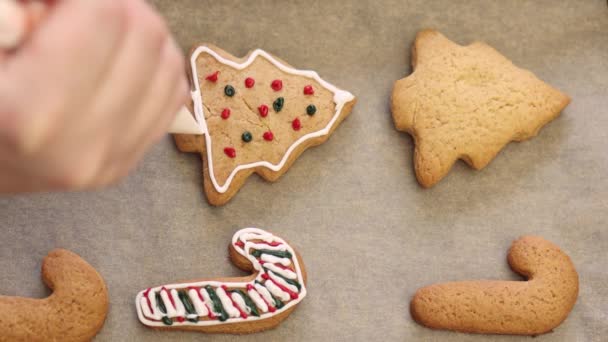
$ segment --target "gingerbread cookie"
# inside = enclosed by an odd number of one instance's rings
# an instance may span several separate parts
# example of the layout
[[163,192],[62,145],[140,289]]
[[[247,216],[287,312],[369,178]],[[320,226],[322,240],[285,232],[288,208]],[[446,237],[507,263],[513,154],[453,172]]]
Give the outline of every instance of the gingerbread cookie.
[[54,291],[49,297],[42,299],[0,296],[0,341],[62,341],[69,342],[90,341],[99,331],[103,326],[108,309],[108,294],[104,281],[92,266],[75,254],[66,250],[57,249],[51,252],[45,257],[42,267],[42,277],[45,284]]
[[316,72],[295,69],[264,51],[257,49],[244,58],[239,59],[215,47],[204,45],[194,50],[191,57],[192,77],[195,89],[193,93],[193,107],[196,118],[203,128],[204,135],[174,135],[177,146],[183,152],[200,153],[204,161],[204,189],[209,202],[214,205],[223,205],[233,197],[251,174],[255,172],[268,181],[275,181],[285,172],[303,151],[310,147],[323,143],[349,113],[355,103],[355,96],[332,85],[320,78]]
[[490,46],[477,42],[467,46],[457,45],[435,30],[426,30],[418,33],[413,47],[412,58],[413,74],[395,83],[392,98],[392,110],[394,122],[398,130],[407,132],[413,136],[415,144],[414,162],[417,179],[422,186],[431,187],[440,181],[450,170],[453,164],[460,158],[476,170],[485,168],[505,145],[512,141],[523,141],[536,135],[543,126],[558,116],[570,101],[568,96],[540,80],[528,71],[517,67]]
[[537,335],[549,332],[564,321],[574,306],[578,295],[578,275],[570,258],[555,245],[541,237],[525,236],[513,242],[508,254],[508,262],[513,270],[525,277],[528,281],[474,281],[454,282],[432,285],[418,290],[411,302],[411,314],[416,321],[430,328],[451,330],[470,333],[526,335]]
[[154,328],[196,331],[206,333],[219,333],[244,334],[257,332],[273,328],[290,315],[297,305],[306,295],[306,274],[303,262],[295,250],[282,239],[263,230],[255,228],[246,228],[235,233],[229,246],[229,254],[232,261],[237,267],[246,271],[252,271],[253,275],[237,278],[219,278],[200,280],[149,288],[139,293],[136,298],[137,315],[144,325]]

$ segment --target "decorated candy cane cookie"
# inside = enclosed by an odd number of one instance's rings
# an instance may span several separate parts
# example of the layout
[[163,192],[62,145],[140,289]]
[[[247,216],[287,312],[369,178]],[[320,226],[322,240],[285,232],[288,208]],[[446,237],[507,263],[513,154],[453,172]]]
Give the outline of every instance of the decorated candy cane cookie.
[[229,252],[232,262],[241,269],[254,272],[251,276],[239,278],[222,278],[159,286],[141,291],[136,298],[136,307],[138,316],[141,322],[149,327],[182,330],[189,330],[207,333],[227,333],[240,334],[251,333],[274,328],[292,312],[296,306],[306,295],[306,273],[301,259],[291,246],[282,239],[263,230],[255,228],[245,228],[235,234],[229,247]]
[[525,236],[515,241],[508,252],[508,261],[514,271],[526,277],[528,281],[473,281],[455,282],[432,285],[418,290],[411,303],[411,312],[414,319],[420,323],[431,328],[451,330],[473,333],[527,335],[536,335],[549,332],[564,321],[574,306],[578,295],[578,275],[569,257],[553,244],[539,237]]
[[71,342],[90,341],[99,331],[103,326],[108,309],[108,296],[106,287],[102,278],[95,269],[77,255],[68,251],[59,249],[51,252],[44,259],[42,269],[42,278],[46,285],[53,290],[53,294],[46,298],[40,299],[0,296],[0,341],[60,341]]
[[223,205],[232,198],[252,173],[257,173],[268,181],[275,181],[286,171],[300,154],[309,147],[323,143],[350,112],[355,103],[355,97],[349,92],[339,89],[320,78],[316,72],[295,69],[264,51],[257,49],[244,58],[239,59],[215,47],[204,45],[194,50],[191,59],[191,73],[195,89],[192,94],[194,111],[197,121],[201,124],[204,135],[174,135],[178,148],[184,152],[200,153],[204,161],[204,189],[209,202],[214,205]]

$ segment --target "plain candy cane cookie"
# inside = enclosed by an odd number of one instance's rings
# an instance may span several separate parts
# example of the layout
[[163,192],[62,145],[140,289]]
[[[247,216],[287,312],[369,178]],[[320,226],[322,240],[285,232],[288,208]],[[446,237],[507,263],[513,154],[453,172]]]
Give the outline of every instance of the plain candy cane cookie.
[[474,281],[452,282],[428,286],[418,290],[411,302],[411,314],[416,321],[430,328],[451,330],[470,333],[528,335],[537,335],[549,332],[564,321],[574,306],[578,295],[578,275],[570,258],[555,245],[541,237],[525,236],[513,242],[508,254],[508,262],[513,270],[525,277],[528,281]]
[[108,294],[104,281],[92,266],[75,254],[65,250],[58,249],[51,252],[45,257],[42,267],[42,278],[45,283],[53,292],[49,297],[42,299],[0,296],[0,341],[25,341],[29,342],[38,341],[55,341],[72,342],[89,341],[96,335],[103,326],[108,309]]
[[511,141],[522,141],[535,136],[543,126],[558,116],[570,101],[568,96],[540,80],[530,72],[518,67],[487,44],[477,42],[467,46],[461,46],[449,40],[437,31],[426,30],[418,33],[413,47],[412,58],[413,74],[395,83],[392,98],[392,112],[395,125],[398,130],[407,132],[413,136],[415,144],[414,165],[418,182],[425,187],[431,187],[444,178],[458,159],[463,160],[477,171],[487,166],[503,147]]
[[302,260],[296,251],[284,240],[263,230],[255,228],[246,228],[235,233],[229,247],[229,254],[232,262],[240,269],[253,272],[250,276],[235,278],[218,278],[198,280],[149,288],[140,292],[136,297],[136,306],[138,317],[143,324],[156,329],[185,330],[212,333],[247,334],[272,329],[289,316],[306,295],[306,272]]
[[223,205],[235,195],[251,174],[255,172],[268,181],[274,181],[284,174],[303,151],[324,142],[350,112],[356,101],[354,95],[322,80],[316,72],[296,69],[263,50],[255,50],[244,58],[237,58],[211,45],[202,45],[194,50],[191,57],[191,72],[195,90],[192,95],[194,112],[198,122],[203,126],[204,135],[193,135],[175,134],[174,138],[179,149],[183,152],[200,153],[203,160],[203,184],[208,201],[213,205]]

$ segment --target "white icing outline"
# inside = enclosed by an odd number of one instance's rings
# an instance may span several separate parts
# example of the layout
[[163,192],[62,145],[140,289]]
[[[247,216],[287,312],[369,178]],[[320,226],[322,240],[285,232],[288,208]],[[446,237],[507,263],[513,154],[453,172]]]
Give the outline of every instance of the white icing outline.
[[[293,151],[300,145],[307,140],[323,136],[328,134],[340,115],[345,104],[354,100],[356,98],[350,93],[340,89],[322,79],[315,71],[294,69],[283,64],[266,52],[260,49],[255,50],[244,63],[238,63],[224,58],[207,46],[199,46],[193,53],[191,57],[191,64],[194,87],[195,89],[191,93],[194,105],[194,112],[197,122],[199,122],[204,133],[206,143],[207,155],[207,160],[210,178],[217,193],[225,193],[228,189],[233,179],[239,171],[262,166],[276,172],[283,168]],[[213,57],[219,62],[238,70],[242,70],[251,65],[256,58],[260,56],[264,58],[285,73],[301,76],[313,79],[318,82],[321,86],[334,93],[334,102],[336,105],[336,112],[326,127],[321,130],[304,135],[297,140],[289,147],[281,160],[278,164],[273,164],[267,161],[261,161],[247,164],[239,165],[232,171],[224,185],[220,186],[215,177],[213,165],[211,136],[210,136],[205,119],[203,107],[203,99],[200,88],[196,62],[199,56],[203,52],[207,53]]]
[[[244,249],[235,244],[242,234],[253,233],[259,235],[254,239],[263,240],[269,239],[283,243],[291,254],[296,274],[301,286],[297,299],[292,299],[280,309],[277,308],[275,312],[260,313],[259,317],[250,315],[245,320],[241,317],[229,318],[223,322],[216,319],[212,320],[201,321],[194,323],[189,321],[179,322],[174,322],[172,326],[167,326],[161,321],[156,321],[150,320],[144,315],[142,305],[148,305],[143,296],[147,289],[139,292],[135,299],[137,315],[141,323],[147,326],[156,327],[166,327],[164,328],[187,326],[205,326],[229,324],[254,321],[266,319],[279,314],[302,301],[307,292],[297,255],[291,246],[282,239],[263,230],[258,228],[245,228],[238,231],[234,234],[231,242],[234,249],[240,254],[246,257],[252,264],[256,271],[261,271],[261,266],[254,256],[250,254],[246,254],[245,250],[249,250],[248,244],[255,245],[250,242],[246,242]],[[163,288],[166,288],[168,292],[174,289],[187,289],[188,287],[203,288],[208,285],[219,288],[222,284],[231,287],[241,287],[246,288],[246,284],[255,284],[255,281],[243,282],[230,282],[204,281],[202,282],[187,283],[164,285],[158,286],[150,289],[150,293],[155,293],[159,291]],[[258,278],[262,276],[263,271],[258,274]],[[245,294],[248,291],[244,290]]]

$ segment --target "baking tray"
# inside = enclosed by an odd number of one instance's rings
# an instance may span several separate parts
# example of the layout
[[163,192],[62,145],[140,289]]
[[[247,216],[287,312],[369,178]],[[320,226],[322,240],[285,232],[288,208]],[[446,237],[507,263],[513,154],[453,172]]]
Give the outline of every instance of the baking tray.
[[[40,262],[49,250],[60,246],[79,253],[103,275],[110,290],[111,310],[97,341],[234,341],[235,336],[212,336],[181,332],[156,332],[138,323],[133,300],[139,289],[198,277],[243,275],[228,262],[226,247],[236,229],[253,226],[269,229],[298,247],[309,272],[308,296],[277,330],[237,338],[241,341],[513,341],[529,338],[470,335],[429,330],[413,322],[408,311],[409,300],[418,287],[437,282],[471,279],[520,279],[507,268],[506,255],[510,242],[522,234],[538,234],[554,242],[570,255],[580,275],[580,298],[567,320],[553,332],[533,341],[605,341],[608,331],[608,6],[604,0],[520,1],[407,1],[387,0],[333,1],[237,1],[155,0],[185,51],[200,42],[211,42],[239,57],[256,48],[263,48],[298,68],[316,70],[323,78],[359,96],[355,109],[327,143],[307,151],[277,183],[267,183],[254,175],[228,205],[217,209],[208,205],[203,194],[200,156],[179,153],[169,137],[152,149],[138,169],[122,184],[100,192],[39,194],[0,198],[0,227],[3,241],[0,250],[0,294],[44,297],[48,292],[39,279]],[[393,82],[410,73],[410,46],[417,31],[433,27],[461,45],[477,40],[486,41],[510,59],[571,96],[573,100],[566,110],[530,141],[509,144],[487,168],[476,172],[460,162],[438,186],[426,190],[417,185],[412,166],[413,142],[409,135],[395,131],[388,107]]]

